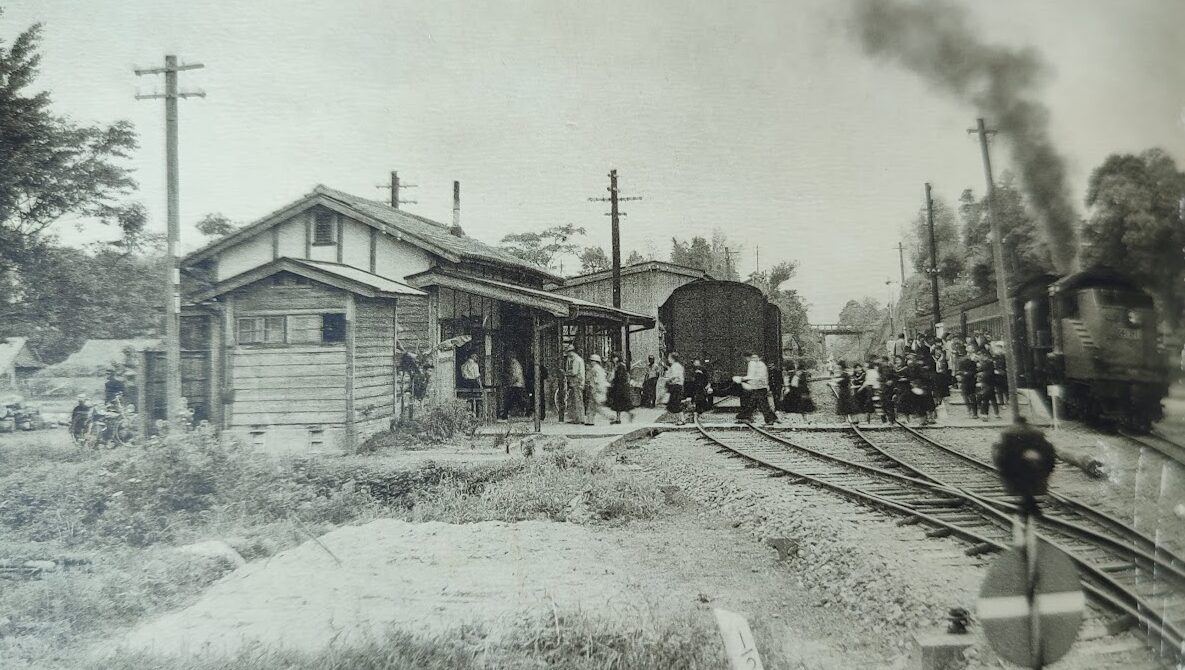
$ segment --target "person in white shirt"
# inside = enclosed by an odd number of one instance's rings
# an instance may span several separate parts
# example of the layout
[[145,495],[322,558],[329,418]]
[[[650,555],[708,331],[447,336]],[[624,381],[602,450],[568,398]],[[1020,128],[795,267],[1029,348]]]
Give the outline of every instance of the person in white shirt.
[[462,387],[469,388],[478,389],[482,388],[480,368],[478,362],[476,354],[470,354],[462,365],[460,370],[461,374]]
[[591,354],[589,358],[586,369],[586,382],[584,399],[585,411],[585,425],[594,425],[594,418],[599,411],[604,411],[603,406],[606,400],[609,383],[602,359],[598,354]]
[[668,397],[666,408],[669,413],[675,416],[677,426],[686,424],[683,409],[683,402],[685,378],[684,367],[680,361],[680,355],[676,352],[671,352],[668,356],[669,365],[663,378]]
[[742,408],[737,417],[737,423],[751,423],[753,411],[759,408],[767,425],[778,423],[778,418],[770,404],[769,391],[769,377],[768,368],[759,355],[750,352],[744,356],[748,359],[746,375],[740,379],[742,390]]

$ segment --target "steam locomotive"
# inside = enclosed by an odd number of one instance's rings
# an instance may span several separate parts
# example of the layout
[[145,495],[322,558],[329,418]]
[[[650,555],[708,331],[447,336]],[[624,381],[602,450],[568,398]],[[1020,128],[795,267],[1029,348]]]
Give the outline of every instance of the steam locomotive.
[[745,352],[760,353],[770,369],[771,386],[779,386],[782,355],[781,309],[769,302],[760,289],[751,285],[733,281],[700,280],[676,288],[659,310],[659,322],[663,332],[663,343],[666,352],[678,351],[688,363],[695,358],[702,359],[717,396],[735,392],[732,377],[745,374],[746,369]]
[[[1152,297],[1138,285],[1114,269],[1100,267],[1064,276],[1040,275],[1016,287],[1011,296],[1016,321],[1014,330],[1020,348],[1018,372],[1022,386],[1044,390],[1052,384],[1064,387],[1063,405],[1070,417],[1110,423],[1145,432],[1164,415],[1161,403],[1169,388],[1169,365],[1158,339],[1158,317]],[[1004,338],[1004,319],[998,301],[983,298],[957,307],[962,333],[984,332],[996,340]]]

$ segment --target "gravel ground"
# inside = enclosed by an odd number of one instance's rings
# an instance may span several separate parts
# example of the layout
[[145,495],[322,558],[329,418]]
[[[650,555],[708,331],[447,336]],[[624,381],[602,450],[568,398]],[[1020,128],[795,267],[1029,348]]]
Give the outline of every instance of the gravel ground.
[[[788,579],[813,600],[817,610],[839,611],[853,629],[864,632],[870,650],[885,658],[910,649],[915,634],[943,627],[949,607],[963,607],[973,612],[976,595],[991,559],[966,557],[964,544],[956,540],[926,538],[921,527],[896,525],[894,518],[806,485],[793,485],[783,478],[769,478],[763,470],[747,467],[743,460],[722,455],[711,445],[686,432],[668,433],[620,452],[620,456],[653,472],[666,483],[677,486],[688,501],[702,506],[704,518],[725,518],[759,542],[785,537],[798,545],[796,553],[787,560]],[[1099,621],[1091,616],[1080,633],[1079,642],[1058,667],[1074,669],[1160,668],[1139,639],[1130,633],[1108,638]],[[969,668],[1000,668],[977,628]],[[816,444],[840,437],[830,431],[797,435]]]

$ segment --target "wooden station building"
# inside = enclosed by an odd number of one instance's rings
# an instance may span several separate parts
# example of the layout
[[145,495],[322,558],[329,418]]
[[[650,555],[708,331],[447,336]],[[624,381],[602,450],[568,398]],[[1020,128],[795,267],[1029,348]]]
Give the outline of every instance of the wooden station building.
[[[399,365],[405,353],[433,357],[432,394],[466,398],[487,418],[504,405],[511,358],[517,359],[532,380],[539,381],[538,365],[558,376],[562,343],[606,343],[615,329],[654,327],[653,317],[544,290],[563,280],[544,269],[464,235],[456,221],[448,226],[375,201],[319,186],[309,194],[183,258],[184,302],[182,323],[183,391],[196,419],[205,419],[222,429],[246,435],[266,448],[350,449],[391,424],[407,399]],[[479,363],[482,389],[459,388],[461,363],[473,355]],[[439,343],[459,336],[464,345],[442,350]]]
[[[621,267],[621,283],[622,309],[643,314],[657,320],[659,307],[664,304],[676,288],[695,281],[712,278],[703,270],[661,261],[646,261]],[[607,270],[568,278],[554,289],[559,294],[603,305],[612,305],[612,270]],[[663,353],[663,333],[660,324],[657,328],[633,330],[630,334],[629,343],[630,357],[634,366],[645,365],[649,355],[659,360]]]

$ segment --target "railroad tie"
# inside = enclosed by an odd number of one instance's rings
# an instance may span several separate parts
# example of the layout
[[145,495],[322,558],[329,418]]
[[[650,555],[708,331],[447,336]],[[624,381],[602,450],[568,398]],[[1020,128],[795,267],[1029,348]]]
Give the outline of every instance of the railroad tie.
[[945,527],[934,528],[926,532],[926,537],[931,538],[942,538],[952,536],[952,529]]

